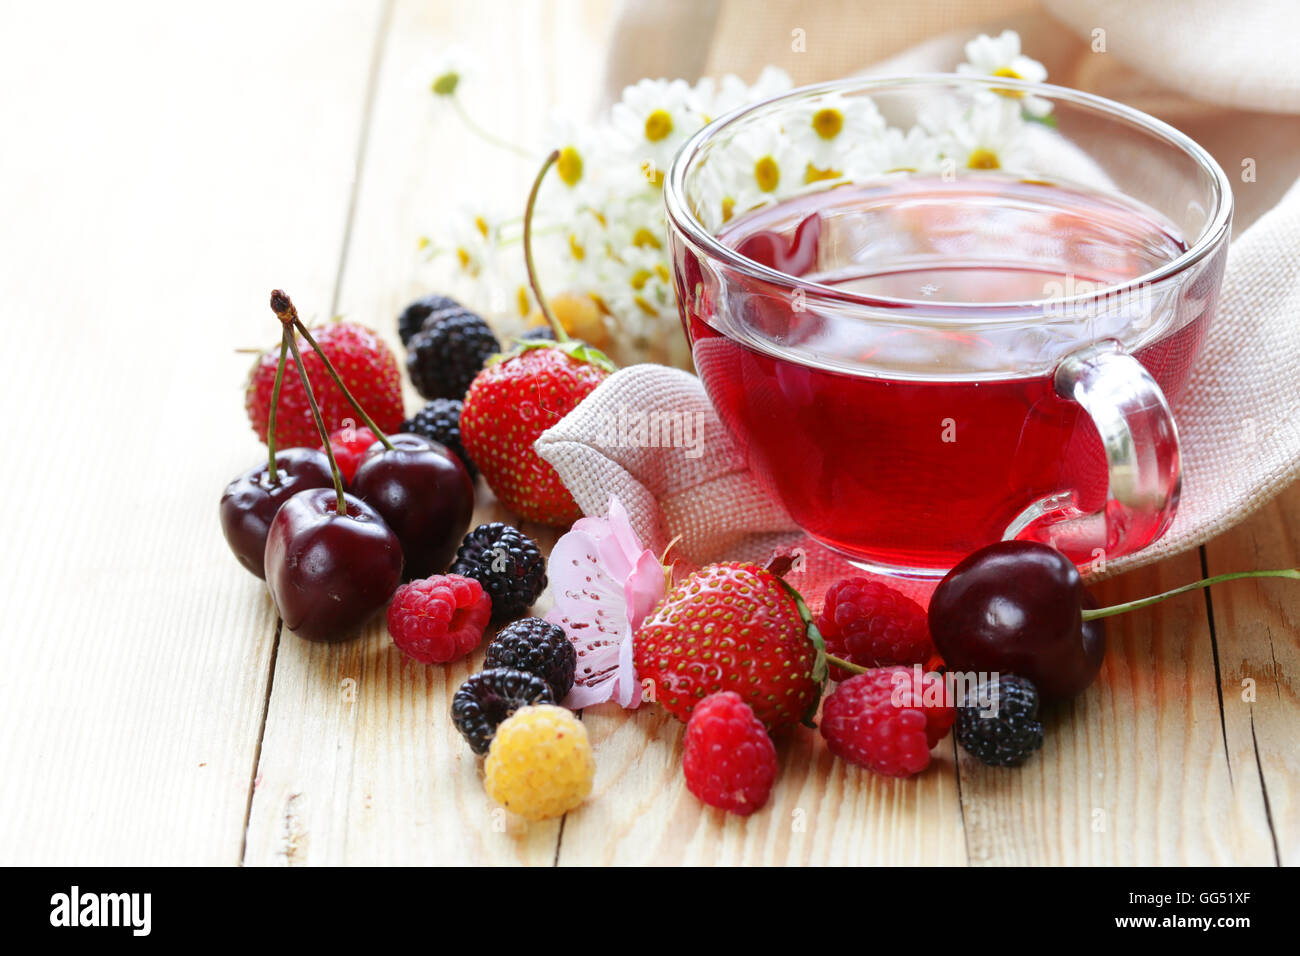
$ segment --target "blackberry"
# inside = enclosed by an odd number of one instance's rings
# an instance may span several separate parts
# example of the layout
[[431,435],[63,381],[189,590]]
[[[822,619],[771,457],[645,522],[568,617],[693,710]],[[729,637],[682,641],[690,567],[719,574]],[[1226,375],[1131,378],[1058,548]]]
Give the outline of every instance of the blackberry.
[[410,303],[398,317],[398,332],[404,346],[408,345],[412,337],[421,330],[426,320],[433,314],[462,309],[459,303],[447,296],[434,294],[425,296]]
[[529,329],[516,338],[529,341],[535,340],[555,341],[555,335],[549,325],[544,324]]
[[418,392],[427,399],[442,398],[462,399],[474,378],[483,367],[488,358],[501,350],[498,340],[481,317],[463,308],[432,314],[420,330],[409,340],[406,362],[409,375]]
[[[957,708],[956,735],[963,748],[980,761],[991,766],[1012,767],[1021,765],[1042,746],[1044,735],[1043,725],[1038,721],[1039,693],[1034,684],[1026,678],[1005,674],[1000,676],[995,686],[991,683],[981,684],[976,700],[964,703]],[[995,700],[997,716],[982,716],[992,711]]]
[[533,605],[547,584],[546,564],[536,543],[517,529],[499,521],[475,527],[464,539],[449,572],[476,579],[491,596],[494,623],[512,620],[521,616]]
[[468,678],[455,693],[451,707],[451,715],[454,724],[476,754],[486,754],[498,726],[519,708],[535,704],[555,704],[552,688],[543,678],[528,672],[506,667],[498,667],[483,671]]
[[472,480],[477,480],[478,471],[463,447],[459,424],[463,404],[460,400],[440,398],[431,401],[411,418],[403,422],[401,431],[420,435],[440,443],[454,453],[466,467]]
[[541,677],[548,682],[557,700],[562,700],[573,686],[576,667],[576,650],[561,627],[532,616],[515,622],[504,628],[488,646],[483,668],[507,667],[523,670]]

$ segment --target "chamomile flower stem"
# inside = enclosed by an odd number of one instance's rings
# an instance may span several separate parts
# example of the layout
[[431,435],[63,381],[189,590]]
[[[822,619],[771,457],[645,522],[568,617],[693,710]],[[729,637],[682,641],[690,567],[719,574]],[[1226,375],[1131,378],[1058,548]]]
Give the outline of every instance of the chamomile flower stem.
[[478,124],[466,109],[458,96],[453,94],[448,97],[451,101],[460,119],[472,133],[490,145],[510,152],[526,160],[533,161],[536,157],[526,149],[493,134]]
[[531,240],[532,236],[532,221],[541,185],[549,169],[559,160],[560,150],[553,150],[546,158],[534,181],[528,197],[524,218],[523,233],[523,243],[525,262],[530,286],[541,310],[558,343],[569,342],[569,336],[555,316],[541,291],[534,263]]
[[[386,434],[376,425],[345,385],[332,362],[315,341],[304,323],[295,315],[294,322],[296,328],[321,359],[327,371],[348,402],[364,423],[388,450],[394,450],[393,445]],[[330,444],[327,436],[326,445]]]
[[283,340],[291,350],[318,432],[322,439],[329,463],[337,498],[337,513],[341,516],[347,516],[347,506],[341,472],[334,455],[327,431],[297,345],[294,329],[295,322],[300,325],[296,309],[286,294],[276,289],[271,295],[271,306],[282,324]]
[[1252,578],[1284,578],[1300,580],[1300,569],[1280,569],[1237,572],[1221,574],[1153,596],[1104,608],[1082,610],[1082,618],[1084,622],[1105,618],[1150,606],[1171,597],[1216,584],[1239,579]]
[[274,382],[268,421],[267,443],[268,447],[268,474],[272,485],[278,484],[279,480],[276,458],[277,449],[276,434],[278,405],[288,352],[288,338],[291,332],[287,326],[282,326],[282,338],[276,376]]

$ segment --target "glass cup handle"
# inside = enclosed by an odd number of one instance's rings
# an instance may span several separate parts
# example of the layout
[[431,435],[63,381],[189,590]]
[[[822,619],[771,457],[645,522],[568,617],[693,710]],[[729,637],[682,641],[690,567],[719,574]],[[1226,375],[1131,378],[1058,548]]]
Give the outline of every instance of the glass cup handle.
[[1070,354],[1058,365],[1053,379],[1056,394],[1078,403],[1090,416],[1101,439],[1108,466],[1107,502],[1101,512],[1089,513],[1077,509],[1072,492],[1045,498],[1030,507],[1008,529],[1006,538],[1029,538],[1053,545],[1079,564],[1135,552],[1156,540],[1167,530],[1176,512],[1181,488],[1181,462],[1177,429],[1165,395],[1145,367],[1114,341],[1109,339]]

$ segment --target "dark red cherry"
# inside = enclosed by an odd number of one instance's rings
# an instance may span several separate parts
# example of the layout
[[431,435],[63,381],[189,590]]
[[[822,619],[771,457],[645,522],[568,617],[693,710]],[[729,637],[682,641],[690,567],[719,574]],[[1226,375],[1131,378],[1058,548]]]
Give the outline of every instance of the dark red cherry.
[[469,526],[474,504],[473,484],[466,469],[456,455],[439,443],[415,434],[389,435],[393,450],[377,442],[366,451],[350,485],[352,492],[375,509],[399,538],[405,557],[405,574],[408,579],[422,578],[445,572]]
[[292,448],[276,452],[277,482],[270,482],[269,463],[265,461],[237,477],[227,485],[220,502],[220,520],[227,542],[237,558],[248,570],[260,578],[265,578],[264,559],[267,534],[272,521],[284,502],[299,492],[311,488],[332,488],[333,484],[328,459],[322,451],[308,448]]
[[1082,621],[1083,607],[1095,607],[1073,562],[1048,545],[1027,541],[1006,541],[980,549],[967,557],[947,574],[931,597],[928,622],[936,646],[950,671],[1012,673],[1033,681],[1045,698],[1070,698],[1080,693],[1094,681],[1105,653],[1105,633],[1103,620]]
[[801,220],[789,244],[781,234],[765,230],[754,233],[748,236],[735,247],[738,253],[761,264],[791,276],[803,276],[813,268],[817,261],[821,227],[821,216],[814,213]]
[[401,581],[403,559],[399,540],[374,508],[349,493],[344,496],[347,514],[338,514],[336,492],[332,488],[305,490],[287,500],[272,521],[266,544],[265,563],[267,585],[285,626],[307,640],[329,642],[351,638],[368,618],[385,605]]

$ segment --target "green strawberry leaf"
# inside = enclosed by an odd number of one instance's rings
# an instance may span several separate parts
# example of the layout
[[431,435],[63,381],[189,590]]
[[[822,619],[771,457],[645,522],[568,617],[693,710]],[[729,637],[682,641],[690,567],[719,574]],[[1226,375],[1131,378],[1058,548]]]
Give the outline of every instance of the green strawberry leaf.
[[[812,675],[819,689],[824,685],[829,673],[825,642],[814,622],[810,611],[799,592],[781,577],[776,578],[794,601],[798,612],[805,626],[806,635],[815,648],[816,654]],[[821,697],[820,692],[816,699],[811,703],[807,712],[803,715],[802,722],[811,729],[816,727],[814,719]]]
[[617,366],[601,351],[580,340],[573,339],[560,343],[550,340],[529,340],[516,338],[512,349],[495,354],[488,359],[486,365],[493,365],[532,351],[543,349],[556,349],[579,362],[592,365],[608,373],[617,372]]

